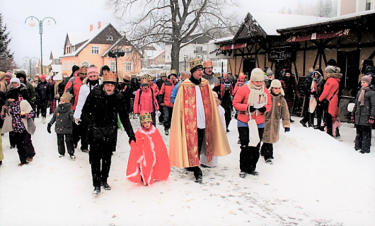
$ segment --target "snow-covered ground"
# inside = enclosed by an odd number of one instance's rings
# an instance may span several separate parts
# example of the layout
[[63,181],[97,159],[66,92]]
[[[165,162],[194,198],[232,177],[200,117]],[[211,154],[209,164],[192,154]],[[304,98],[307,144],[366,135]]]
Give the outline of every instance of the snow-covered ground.
[[[0,226],[15,225],[184,225],[371,225],[375,225],[375,150],[373,145],[371,154],[360,154],[352,149],[355,130],[351,124],[344,124],[341,129],[341,139],[337,140],[317,130],[301,127],[298,122],[300,118],[294,117],[296,121],[292,126],[290,134],[281,133],[280,141],[274,146],[274,165],[266,164],[263,159],[259,160],[257,171],[261,174],[256,177],[249,175],[244,179],[239,177],[239,148],[236,121],[232,120],[228,136],[232,151],[230,155],[220,158],[217,168],[202,168],[204,175],[204,184],[193,183],[193,174],[182,169],[172,168],[171,175],[167,181],[155,182],[151,188],[129,182],[125,177],[129,151],[128,138],[124,132],[120,131],[117,151],[112,158],[112,166],[108,182],[112,187],[111,191],[102,190],[101,194],[97,196],[91,195],[93,190],[88,155],[76,149],[77,161],[71,161],[68,157],[58,158],[55,133],[47,134],[46,124],[42,124],[40,119],[36,119],[37,129],[33,141],[37,154],[31,164],[20,167],[16,149],[9,149],[8,133],[3,136],[3,146],[5,158],[0,169]],[[135,131],[139,126],[138,120],[132,120]],[[158,125],[159,130],[163,133],[162,126]],[[168,146],[168,137],[164,139]]]

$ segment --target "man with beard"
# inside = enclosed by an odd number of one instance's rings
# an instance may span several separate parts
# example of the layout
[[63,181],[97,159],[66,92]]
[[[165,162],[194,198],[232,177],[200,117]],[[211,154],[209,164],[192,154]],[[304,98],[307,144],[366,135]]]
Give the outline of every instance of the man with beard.
[[111,188],[107,182],[111,165],[112,152],[116,151],[118,124],[118,115],[129,138],[129,143],[132,141],[137,142],[134,134],[125,105],[124,97],[120,93],[115,87],[117,80],[115,73],[105,71],[103,74],[103,84],[96,87],[91,91],[87,98],[84,106],[82,110],[82,121],[88,129],[88,138],[90,146],[89,159],[91,166],[92,177],[94,189],[94,194],[99,194],[102,186],[106,190],[111,190]]
[[172,115],[173,109],[173,104],[171,101],[171,94],[173,89],[177,82],[177,71],[172,69],[170,75],[168,76],[168,80],[165,81],[162,86],[158,96],[159,101],[157,101],[161,104],[158,106],[163,106],[164,116],[164,120],[163,124],[164,124],[165,135],[169,135],[169,132]]
[[[87,67],[81,67],[79,71],[78,77],[73,77],[70,79],[65,87],[65,92],[69,92],[73,96],[71,104],[72,104],[72,110],[75,111],[78,103],[79,92],[84,82],[83,82],[87,75]],[[86,141],[82,140],[81,137],[82,130],[81,125],[78,125],[74,123],[73,126],[73,135],[74,147],[76,148],[78,144],[78,141],[81,139],[81,149],[82,151],[86,152],[88,151]]]
[[230,153],[230,148],[218,110],[214,96],[208,81],[206,79],[202,79],[203,67],[199,58],[190,62],[192,77],[187,79],[179,85],[179,91],[176,98],[172,117],[171,132],[169,148],[169,155],[171,166],[176,166],[182,168],[186,168],[190,171],[194,171],[195,182],[201,183],[203,174],[199,167],[200,161],[201,150],[204,150],[208,162],[211,162],[213,156],[223,156]]

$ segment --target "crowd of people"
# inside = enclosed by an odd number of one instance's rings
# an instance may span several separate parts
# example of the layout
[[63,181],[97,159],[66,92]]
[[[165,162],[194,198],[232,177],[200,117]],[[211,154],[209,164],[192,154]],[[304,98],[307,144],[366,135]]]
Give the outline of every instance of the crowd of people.
[[[20,161],[19,166],[31,163],[36,153],[31,138],[36,128],[34,120],[41,115],[43,123],[46,123],[47,108],[52,116],[47,125],[47,132],[52,133],[51,128],[55,123],[58,157],[63,158],[67,149],[70,160],[76,160],[75,151],[80,143],[81,152],[88,153],[91,169],[94,193],[99,194],[102,187],[107,190],[112,189],[108,183],[112,155],[116,150],[118,129],[123,127],[128,136],[131,149],[126,174],[127,178],[132,182],[150,185],[156,180],[166,180],[170,173],[170,167],[175,166],[193,172],[196,182],[201,183],[203,179],[202,167],[215,167],[218,163],[218,157],[230,154],[231,150],[226,134],[233,115],[237,121],[240,148],[239,165],[241,178],[245,178],[248,174],[257,176],[256,166],[261,155],[268,164],[273,164],[273,144],[279,140],[280,120],[285,132],[290,132],[290,124],[294,122],[291,117],[295,101],[301,99],[296,78],[290,70],[283,70],[277,80],[270,67],[264,71],[258,68],[253,69],[250,74],[240,73],[238,77],[229,72],[223,74],[213,73],[213,61],[196,58],[190,62],[190,71],[162,73],[159,79],[147,74],[140,77],[127,75],[120,77],[106,65],[98,69],[94,64],[89,67],[73,66],[71,75],[57,85],[52,77],[47,78],[43,75],[31,82],[27,79],[25,71],[17,71],[14,77],[11,71],[0,73],[1,134],[9,132],[10,146],[17,149]],[[321,130],[334,137],[339,137],[339,86],[342,75],[336,63],[332,58],[325,69],[313,69],[305,79],[303,85],[303,117],[300,123],[305,127],[313,127]],[[363,65],[363,76],[359,84],[351,118],[356,127],[356,136],[354,149],[363,154],[370,152],[371,140],[371,127],[374,123],[375,111],[375,69],[372,60],[366,60]],[[169,152],[156,125],[157,121],[164,127],[164,133],[169,139]],[[130,118],[139,119],[141,127],[134,133]],[[0,164],[4,157],[0,138]]]

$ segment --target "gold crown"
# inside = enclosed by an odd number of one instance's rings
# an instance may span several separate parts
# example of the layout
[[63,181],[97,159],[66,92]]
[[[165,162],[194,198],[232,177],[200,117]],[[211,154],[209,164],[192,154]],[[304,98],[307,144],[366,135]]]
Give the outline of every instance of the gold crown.
[[162,77],[166,77],[166,75],[167,77],[166,72],[163,72],[159,75]]
[[141,84],[148,84],[149,80],[148,81],[148,76],[146,75],[147,76],[143,76],[141,79]]
[[143,112],[140,116],[140,122],[141,124],[147,122],[151,122],[153,121],[152,118],[151,114],[146,112],[144,114]]
[[222,77],[221,76],[219,72],[215,73],[214,72],[214,76],[218,78]]
[[190,68],[192,69],[200,65],[202,65],[202,59],[198,58],[194,59],[193,58],[190,62]]
[[170,75],[176,75],[177,77],[177,70],[173,69],[170,71]]
[[148,77],[148,81],[153,81],[154,79],[154,77],[153,76],[149,74]]
[[213,64],[211,60],[207,60],[203,62],[203,67],[205,68],[209,67],[213,67]]
[[112,82],[116,83],[117,81],[117,79],[116,72],[111,71],[107,72],[109,71],[104,71],[103,74],[103,82]]
[[60,99],[64,101],[66,103],[70,103],[73,96],[69,92],[65,92]]
[[135,75],[131,75],[131,78],[137,78],[137,76]]

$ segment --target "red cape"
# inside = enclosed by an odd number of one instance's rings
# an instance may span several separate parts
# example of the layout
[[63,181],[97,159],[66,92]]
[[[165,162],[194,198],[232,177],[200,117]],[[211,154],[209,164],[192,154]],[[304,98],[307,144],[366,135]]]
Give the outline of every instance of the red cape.
[[[126,175],[129,180],[135,183],[142,183],[145,185],[150,185],[156,180],[165,180],[169,177],[170,171],[170,166],[167,149],[160,133],[153,125],[148,132],[141,128],[136,131],[135,135],[137,142],[131,142],[131,149],[129,157]],[[143,178],[143,182],[142,182],[141,177]]]

